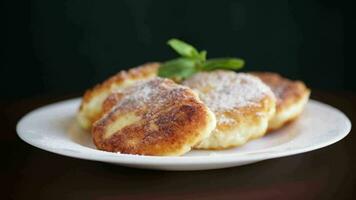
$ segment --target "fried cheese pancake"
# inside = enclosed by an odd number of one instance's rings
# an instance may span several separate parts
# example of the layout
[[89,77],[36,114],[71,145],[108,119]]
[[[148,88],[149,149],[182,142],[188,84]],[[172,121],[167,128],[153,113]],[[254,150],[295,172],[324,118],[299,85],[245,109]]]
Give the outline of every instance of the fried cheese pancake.
[[230,71],[219,70],[211,72],[201,72],[194,75],[183,82],[183,84],[191,88],[198,93],[201,100],[212,110],[216,117],[217,121],[217,125],[210,137],[203,140],[194,147],[198,149],[224,149],[242,145],[251,139],[257,138],[263,136],[267,129],[269,120],[275,111],[275,98],[270,88],[257,78],[251,75],[243,73],[237,73]]
[[283,77],[276,73],[266,72],[253,72],[252,74],[258,77],[266,84],[271,88],[276,97],[277,101],[276,113],[271,119],[269,123],[269,130],[275,130],[280,128],[288,122],[292,121],[300,115],[304,108],[309,98],[310,94],[310,90],[306,87],[304,83],[300,81],[293,81]]
[[127,71],[121,71],[115,75],[106,80],[102,83],[97,85],[93,88],[86,91],[83,97],[77,116],[77,120],[82,128],[86,129],[90,129],[93,123],[102,116],[102,104],[107,97],[108,97],[110,93],[116,90],[127,87],[140,80],[144,80],[152,78],[156,76],[159,65],[158,63],[148,63],[141,66],[131,69]]
[[216,125],[216,120],[214,115],[204,103],[200,101],[198,96],[189,88],[175,83],[171,80],[158,77],[147,81],[141,81],[131,86],[113,93],[106,99],[103,105],[105,113],[100,119],[93,124],[92,133],[94,143],[98,149],[113,152],[117,152],[129,154],[169,156],[178,156],[190,151],[192,147],[202,140],[209,136]]

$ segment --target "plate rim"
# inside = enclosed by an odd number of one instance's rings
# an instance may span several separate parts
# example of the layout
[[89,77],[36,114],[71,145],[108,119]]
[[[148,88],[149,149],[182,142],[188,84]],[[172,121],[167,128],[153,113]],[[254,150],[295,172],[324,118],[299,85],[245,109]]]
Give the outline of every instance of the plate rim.
[[341,140],[347,136],[351,130],[352,125],[350,119],[340,110],[330,105],[316,100],[310,99],[308,103],[320,105],[337,113],[344,119],[345,125],[342,130],[342,133],[337,134],[337,136],[322,143],[297,149],[290,149],[287,151],[273,151],[271,147],[269,151],[259,152],[260,150],[255,153],[234,153],[223,155],[209,155],[187,156],[153,156],[141,155],[123,154],[103,151],[87,147],[77,144],[87,152],[78,151],[80,152],[75,153],[68,151],[62,151],[57,148],[51,148],[45,145],[39,144],[25,137],[24,135],[25,130],[22,130],[22,126],[25,120],[38,112],[54,106],[58,106],[61,104],[67,104],[72,102],[80,101],[81,97],[77,98],[69,99],[42,106],[31,111],[24,115],[18,122],[16,126],[16,131],[21,140],[37,148],[57,154],[74,158],[120,164],[149,165],[186,165],[217,164],[241,162],[258,161],[294,155],[319,149],[335,143]]

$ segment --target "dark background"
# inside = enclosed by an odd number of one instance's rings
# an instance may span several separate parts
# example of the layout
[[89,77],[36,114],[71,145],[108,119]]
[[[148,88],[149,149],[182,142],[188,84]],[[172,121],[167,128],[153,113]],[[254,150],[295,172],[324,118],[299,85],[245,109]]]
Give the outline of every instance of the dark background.
[[86,88],[121,70],[149,61],[160,61],[172,58],[174,54],[165,44],[166,40],[172,37],[180,38],[189,42],[201,49],[207,49],[210,57],[234,56],[244,58],[247,64],[244,70],[255,70],[276,71],[290,78],[304,80],[312,89],[341,90],[354,90],[356,85],[352,71],[354,67],[346,64],[344,56],[345,30],[345,10],[347,6],[344,1],[323,1],[309,0],[297,1],[275,0],[271,1],[239,0],[199,1],[177,0],[156,0],[96,1],[86,0],[56,1],[34,0],[32,1],[8,1],[4,3],[5,29],[6,37],[2,37],[5,58],[1,60],[0,79],[1,98],[8,100],[42,95],[79,94]]
[[176,55],[164,44],[168,38],[177,37],[190,42],[201,49],[207,49],[210,57],[229,56],[243,57],[248,63],[244,70],[255,70],[276,71],[290,78],[303,80],[313,89],[312,98],[334,106],[344,112],[356,125],[356,90],[354,55],[349,51],[346,58],[346,45],[354,49],[350,41],[356,34],[346,30],[346,21],[352,22],[353,7],[346,1],[288,0],[235,0],[204,1],[192,0],[128,0],[124,1],[90,0],[24,0],[12,1],[1,1],[0,19],[6,21],[0,24],[1,56],[0,65],[0,156],[4,164],[0,165],[0,185],[2,199],[115,199],[119,197],[132,199],[199,199],[356,199],[355,179],[356,165],[356,134],[354,128],[345,139],[326,148],[303,154],[266,161],[241,167],[218,170],[189,172],[165,172],[133,169],[60,156],[33,147],[20,140],[16,135],[15,126],[22,116],[35,108],[81,94],[85,89],[119,71],[149,61],[170,59]]

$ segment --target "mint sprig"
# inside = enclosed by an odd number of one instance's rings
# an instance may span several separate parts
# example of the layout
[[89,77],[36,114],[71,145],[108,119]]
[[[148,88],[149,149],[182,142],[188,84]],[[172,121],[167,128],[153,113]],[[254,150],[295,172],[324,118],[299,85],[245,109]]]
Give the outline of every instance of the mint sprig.
[[198,51],[191,45],[182,41],[178,39],[171,39],[166,43],[172,48],[179,54],[183,57],[194,58],[198,57],[199,55]]
[[209,71],[219,69],[236,70],[241,69],[244,65],[244,60],[237,58],[219,58],[207,59],[207,51],[204,50],[199,52],[196,48],[189,44],[185,42],[178,39],[171,39],[166,43],[181,56],[178,58],[164,62],[160,67],[158,73],[159,76],[173,79],[177,81],[180,81],[187,78],[200,71]]

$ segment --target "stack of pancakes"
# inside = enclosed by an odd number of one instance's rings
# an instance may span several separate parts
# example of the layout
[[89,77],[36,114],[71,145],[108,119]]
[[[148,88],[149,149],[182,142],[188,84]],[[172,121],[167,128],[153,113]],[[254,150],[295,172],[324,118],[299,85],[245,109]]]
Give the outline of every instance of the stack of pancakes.
[[237,73],[232,71],[222,70],[207,72],[199,72],[180,83],[176,83],[169,79],[157,77],[159,63],[149,63],[126,71],[122,71],[85,93],[77,117],[78,121],[82,128],[90,130],[95,144],[100,150],[130,154],[169,156],[183,155],[192,149],[223,149],[240,146],[251,140],[265,135],[267,131],[278,129],[299,116],[308,100],[310,91],[302,82],[289,80],[274,73],[261,72],[245,73]]

